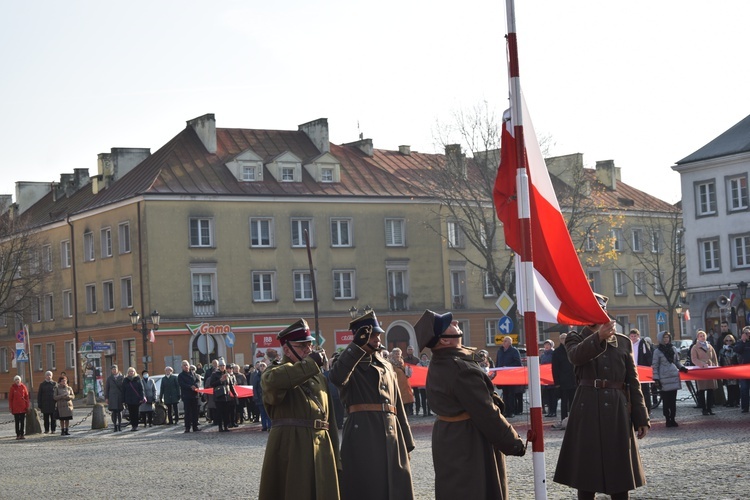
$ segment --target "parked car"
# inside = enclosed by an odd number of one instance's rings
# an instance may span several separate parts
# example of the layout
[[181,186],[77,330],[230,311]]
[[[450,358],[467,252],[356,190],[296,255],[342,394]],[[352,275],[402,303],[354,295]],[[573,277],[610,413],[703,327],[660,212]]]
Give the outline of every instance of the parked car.
[[689,351],[692,344],[691,340],[684,339],[680,340],[675,340],[671,343],[678,349],[680,360],[683,361],[689,358]]

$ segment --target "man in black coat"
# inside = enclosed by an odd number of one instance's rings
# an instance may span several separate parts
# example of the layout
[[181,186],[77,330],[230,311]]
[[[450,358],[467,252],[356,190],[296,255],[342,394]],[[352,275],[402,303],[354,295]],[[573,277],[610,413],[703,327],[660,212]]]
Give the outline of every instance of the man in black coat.
[[576,386],[574,368],[567,355],[567,351],[564,345],[567,334],[564,333],[560,335],[560,345],[554,349],[552,357],[552,374],[555,387],[557,387],[561,402],[561,421],[568,417],[567,416],[575,394]]
[[[629,333],[629,337],[633,346],[633,354],[636,366],[646,366],[651,367],[652,365],[653,351],[651,345],[642,338],[640,332],[637,328],[632,328]],[[650,383],[641,383],[642,392],[646,403],[647,408],[650,414],[652,404],[650,387]]]
[[56,404],[54,397],[54,391],[57,385],[52,379],[53,374],[50,370],[45,373],[45,379],[40,385],[38,391],[38,407],[43,414],[45,434],[49,433],[51,426],[51,432],[54,434],[56,430],[56,421],[53,417]]
[[190,371],[190,365],[187,360],[183,360],[181,365],[182,370],[178,377],[178,381],[181,391],[181,395],[184,407],[184,415],[185,433],[189,433],[192,427],[193,432],[197,432],[201,430],[198,426],[199,404],[200,393],[198,392],[200,385],[200,377],[195,373]]
[[[507,367],[522,367],[520,353],[512,344],[512,340],[510,336],[504,337],[502,347],[497,351],[496,368]],[[516,393],[523,393],[523,386],[499,386],[503,393],[503,400],[505,404],[505,409],[504,414],[507,419],[523,413],[523,407],[516,407]]]

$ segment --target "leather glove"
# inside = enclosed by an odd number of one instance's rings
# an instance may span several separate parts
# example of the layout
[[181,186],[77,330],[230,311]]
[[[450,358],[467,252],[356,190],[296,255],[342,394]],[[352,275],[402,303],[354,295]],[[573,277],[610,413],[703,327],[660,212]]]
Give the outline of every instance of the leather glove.
[[683,366],[682,365],[679,369],[680,372],[684,373],[688,373],[689,371],[689,369],[687,367]]
[[309,354],[309,358],[311,358],[319,367],[323,368],[327,366],[328,360],[325,351],[322,350],[318,351],[313,351]]
[[372,334],[372,326],[368,325],[359,328],[356,332],[353,339],[353,343],[354,343],[360,347],[364,347],[369,341]]
[[525,445],[521,445],[515,450],[514,456],[522,457],[525,455],[526,451],[526,447]]
[[661,380],[654,380],[654,384],[658,390],[660,390],[662,389],[662,385],[660,381]]

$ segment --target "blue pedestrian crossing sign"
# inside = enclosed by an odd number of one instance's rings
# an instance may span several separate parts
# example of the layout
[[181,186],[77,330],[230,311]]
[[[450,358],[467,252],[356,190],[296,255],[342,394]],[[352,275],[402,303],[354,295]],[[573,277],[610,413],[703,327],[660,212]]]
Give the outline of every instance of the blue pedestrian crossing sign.
[[498,322],[497,327],[498,332],[506,335],[511,333],[513,329],[514,324],[512,319],[508,316],[502,316]]
[[27,351],[24,349],[17,349],[16,354],[16,361],[19,362],[28,362],[28,359],[29,360]]
[[667,317],[666,313],[662,311],[658,311],[656,314],[656,322],[658,325],[662,325],[666,324],[667,318]]

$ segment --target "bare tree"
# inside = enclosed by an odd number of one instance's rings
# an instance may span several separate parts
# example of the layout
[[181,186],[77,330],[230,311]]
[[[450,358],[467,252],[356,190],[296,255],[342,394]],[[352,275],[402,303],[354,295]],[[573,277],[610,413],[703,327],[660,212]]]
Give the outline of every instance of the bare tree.
[[9,318],[19,319],[21,323],[30,318],[32,314],[40,313],[42,305],[39,298],[42,289],[43,277],[47,265],[43,260],[42,251],[36,236],[11,210],[0,216],[0,315]]

